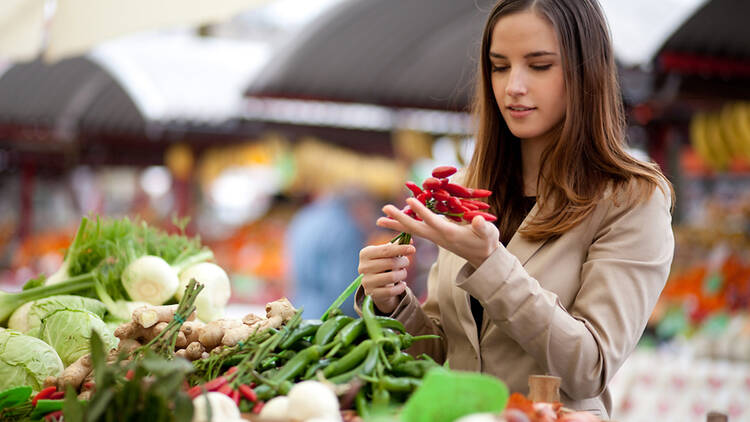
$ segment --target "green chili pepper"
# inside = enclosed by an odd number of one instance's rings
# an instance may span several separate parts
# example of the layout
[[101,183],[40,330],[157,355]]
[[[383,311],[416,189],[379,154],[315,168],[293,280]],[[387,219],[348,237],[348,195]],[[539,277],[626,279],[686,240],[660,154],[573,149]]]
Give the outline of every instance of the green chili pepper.
[[431,335],[413,336],[407,333],[400,335],[401,345],[402,349],[406,349],[412,346],[414,342],[422,340],[433,339],[438,339],[441,337],[436,335]]
[[375,341],[377,341],[383,338],[382,327],[375,318],[374,307],[373,302],[371,296],[365,296],[362,305],[362,319],[364,320],[366,329],[370,338]]
[[342,384],[347,382],[358,375],[370,375],[375,369],[378,359],[379,354],[378,351],[378,346],[370,348],[365,359],[365,360],[352,370],[343,373],[330,378],[328,380],[335,384]]
[[319,370],[322,370],[331,364],[332,361],[327,359],[323,359],[315,363],[308,367],[302,379],[310,379],[314,378]]
[[303,320],[300,324],[295,330],[280,343],[279,347],[282,349],[286,349],[290,347],[299,340],[304,338],[315,334],[318,329],[323,323],[319,320]]
[[323,345],[327,344],[335,337],[338,332],[348,324],[353,321],[353,318],[345,315],[340,315],[329,319],[317,330],[317,331],[313,341],[314,344]]
[[368,405],[364,388],[361,388],[355,397],[355,407],[358,415],[364,420],[368,420],[370,417],[370,410]]
[[361,334],[364,330],[364,322],[361,318],[356,320],[352,321],[341,329],[337,334],[333,342],[332,343],[336,345],[325,355],[328,358],[335,356],[341,349],[346,347],[353,343]]
[[276,375],[274,375],[272,380],[277,383],[292,379],[296,376],[304,372],[304,371],[311,362],[316,361],[320,358],[321,346],[315,345],[303,350],[298,353],[283,366]]
[[421,360],[413,360],[398,364],[393,366],[392,371],[393,375],[421,378],[431,369],[439,365],[433,361]]
[[364,360],[367,354],[370,349],[376,349],[372,340],[365,340],[348,353],[325,368],[323,372],[326,377],[331,377],[342,373],[356,366]]
[[373,407],[382,408],[387,407],[390,401],[390,394],[388,390],[379,386],[374,390],[372,404],[373,402]]
[[398,378],[386,375],[385,375],[380,378],[379,386],[381,386],[385,389],[389,391],[398,392],[410,392],[414,390],[421,385],[421,380],[416,378],[406,377],[400,377]]
[[393,318],[388,317],[384,316],[375,316],[376,321],[384,328],[389,328],[398,331],[402,333],[406,333],[406,330],[403,324],[399,321]]
[[399,351],[395,353],[389,358],[389,362],[393,365],[398,365],[402,363],[414,360],[413,356],[405,352]]
[[293,358],[296,354],[297,353],[293,350],[284,350],[277,354],[277,356],[282,360],[287,361]]
[[341,345],[343,346],[347,346],[353,343],[360,335],[364,329],[364,320],[358,319],[347,325],[339,332],[337,336]]

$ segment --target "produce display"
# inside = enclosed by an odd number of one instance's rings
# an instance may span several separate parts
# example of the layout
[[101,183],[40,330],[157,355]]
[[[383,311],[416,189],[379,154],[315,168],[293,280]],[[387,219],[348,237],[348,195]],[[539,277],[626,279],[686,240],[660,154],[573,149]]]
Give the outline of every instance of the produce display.
[[[247,314],[241,319],[227,319],[223,310],[231,294],[226,271],[211,262],[213,253],[196,238],[164,233],[137,221],[84,218],[57,274],[31,280],[20,293],[0,295],[0,319],[10,328],[0,330],[0,420],[91,421],[151,420],[156,421],[224,421],[251,420],[310,421],[401,420],[405,422],[450,421],[479,412],[497,421],[594,421],[593,415],[566,410],[555,400],[539,404],[509,393],[502,381],[489,375],[453,371],[426,355],[414,356],[408,351],[415,342],[437,339],[434,335],[412,336],[398,320],[377,315],[371,297],[364,296],[360,319],[343,315],[339,307],[361,285],[359,275],[319,319],[301,319],[302,312],[284,297],[267,303],[264,315]],[[466,188],[448,181],[457,169],[440,166],[420,187],[410,181],[405,185],[430,209],[460,223],[479,215],[492,222],[496,217],[483,211],[490,207],[479,199],[489,196],[489,191]],[[411,237],[403,232],[391,242],[408,243]]]

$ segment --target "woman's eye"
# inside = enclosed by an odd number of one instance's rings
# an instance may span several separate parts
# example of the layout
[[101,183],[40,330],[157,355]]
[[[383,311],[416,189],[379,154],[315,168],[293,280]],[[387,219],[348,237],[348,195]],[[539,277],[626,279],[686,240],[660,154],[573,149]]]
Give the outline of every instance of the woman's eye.
[[492,66],[492,72],[503,72],[507,70],[508,68],[508,66]]
[[540,71],[548,70],[552,65],[551,64],[548,64],[544,65],[532,65],[530,66],[533,70]]

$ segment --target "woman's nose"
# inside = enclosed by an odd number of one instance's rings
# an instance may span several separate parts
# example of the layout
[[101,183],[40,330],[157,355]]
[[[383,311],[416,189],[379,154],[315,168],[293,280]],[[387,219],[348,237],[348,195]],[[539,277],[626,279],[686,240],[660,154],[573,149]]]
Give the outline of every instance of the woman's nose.
[[506,94],[513,97],[524,95],[527,93],[527,88],[524,79],[524,77],[520,71],[511,70],[509,75],[508,82],[506,86]]

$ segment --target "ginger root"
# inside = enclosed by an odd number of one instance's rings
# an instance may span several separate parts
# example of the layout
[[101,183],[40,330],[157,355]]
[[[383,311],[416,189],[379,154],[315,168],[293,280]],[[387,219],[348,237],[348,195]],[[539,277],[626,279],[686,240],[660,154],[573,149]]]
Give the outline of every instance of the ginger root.
[[255,331],[254,327],[244,324],[240,325],[242,326],[228,329],[225,331],[220,344],[227,346],[233,346],[240,342],[245,340]]
[[283,324],[290,320],[296,313],[297,311],[289,301],[286,297],[274,301],[266,304],[266,317],[269,319],[277,317],[281,317],[281,324]]
[[90,354],[86,354],[77,359],[76,361],[63,370],[61,376],[57,378],[57,386],[59,391],[65,391],[66,385],[71,385],[75,390],[79,389],[83,381],[92,370],[92,363]]
[[[160,322],[170,322],[173,318],[178,306],[178,305],[147,306],[142,306],[134,310],[132,314],[132,320],[145,328],[148,328]],[[188,321],[191,321],[195,319],[195,311],[188,316]]]
[[259,316],[252,313],[251,313],[249,314],[248,314],[244,317],[243,318],[242,322],[247,325],[252,326],[266,318]]
[[185,348],[186,354],[186,358],[191,361],[193,361],[201,358],[206,349],[201,343],[196,341],[197,342],[192,342]]
[[188,344],[199,341],[199,329],[206,325],[199,321],[186,321],[182,326],[180,330],[185,336]]

